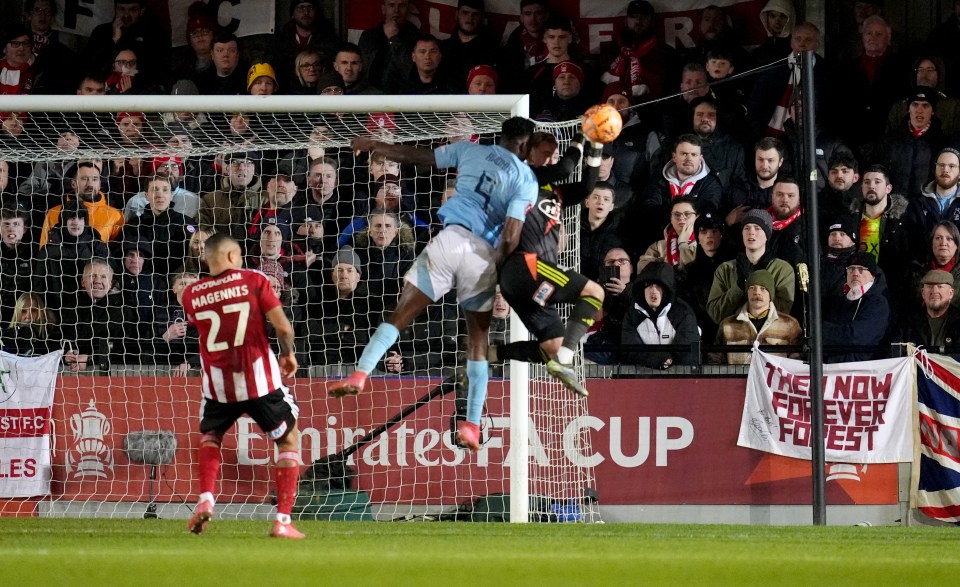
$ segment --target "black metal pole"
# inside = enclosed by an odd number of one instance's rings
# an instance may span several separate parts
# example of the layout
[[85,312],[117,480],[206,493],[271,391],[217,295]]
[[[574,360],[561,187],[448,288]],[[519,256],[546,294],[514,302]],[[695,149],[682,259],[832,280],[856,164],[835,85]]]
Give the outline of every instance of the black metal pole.
[[807,179],[807,200],[806,205],[808,252],[808,262],[810,277],[810,289],[807,302],[809,310],[809,346],[811,417],[811,449],[813,489],[813,525],[826,525],[826,492],[823,414],[821,304],[820,289],[820,250],[818,220],[816,149],[816,127],[814,89],[814,67],[815,55],[813,51],[807,51],[802,54],[802,75],[801,86],[804,168]]

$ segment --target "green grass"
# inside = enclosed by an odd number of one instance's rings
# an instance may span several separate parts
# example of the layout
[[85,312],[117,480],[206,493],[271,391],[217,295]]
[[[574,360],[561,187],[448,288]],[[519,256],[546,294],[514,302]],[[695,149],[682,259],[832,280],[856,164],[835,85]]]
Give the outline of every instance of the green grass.
[[784,585],[917,585],[938,580],[954,585],[960,575],[960,528],[720,526],[716,525],[559,524],[395,523],[354,523],[298,522],[298,527],[309,535],[305,542],[268,539],[268,521],[213,521],[203,537],[187,533],[182,520],[102,520],[0,519],[0,549],[4,561],[0,584],[12,586],[137,585],[213,586],[384,585],[437,585],[505,587],[515,585],[687,585],[761,584],[773,587]]

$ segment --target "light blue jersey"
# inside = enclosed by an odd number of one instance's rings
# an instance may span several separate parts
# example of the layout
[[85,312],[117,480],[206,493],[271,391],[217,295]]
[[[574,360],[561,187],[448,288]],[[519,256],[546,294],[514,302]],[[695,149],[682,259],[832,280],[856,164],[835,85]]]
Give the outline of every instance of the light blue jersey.
[[444,225],[462,225],[494,247],[507,217],[523,221],[527,210],[535,203],[539,189],[535,176],[530,167],[509,151],[497,145],[480,145],[468,142],[459,142],[440,147],[435,150],[436,165],[440,168],[458,168],[458,173],[454,195],[439,209],[438,214]]

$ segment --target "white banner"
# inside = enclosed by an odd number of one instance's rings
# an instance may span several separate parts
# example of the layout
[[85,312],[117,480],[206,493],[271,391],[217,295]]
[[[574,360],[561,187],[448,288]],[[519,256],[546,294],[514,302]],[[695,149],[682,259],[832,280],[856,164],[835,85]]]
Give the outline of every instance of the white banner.
[[[206,0],[215,13],[219,24],[239,37],[260,34],[270,34],[274,32],[275,22],[275,0]],[[58,10],[55,26],[57,30],[85,37],[89,37],[94,28],[100,24],[111,22],[114,17],[114,2],[83,0],[57,0]],[[186,32],[188,8],[196,0],[171,0],[165,3],[153,0],[148,3],[147,18],[153,17],[167,22],[171,33],[172,47],[187,45]]]
[[50,494],[50,481],[52,476],[50,443],[51,433],[51,412],[59,367],[62,355],[60,351],[37,357],[20,357],[0,351],[0,497],[30,497]]
[[[823,365],[824,437],[826,461],[854,463],[912,462],[912,411],[911,395],[915,373],[913,357],[906,358]],[[755,349],[748,377],[738,441],[738,445],[790,457],[810,460],[812,429],[809,366],[800,361],[777,357]]]

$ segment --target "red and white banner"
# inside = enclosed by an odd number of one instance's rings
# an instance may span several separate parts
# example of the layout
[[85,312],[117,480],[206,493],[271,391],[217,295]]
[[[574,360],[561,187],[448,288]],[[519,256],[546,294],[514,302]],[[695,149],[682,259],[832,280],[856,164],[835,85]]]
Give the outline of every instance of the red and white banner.
[[[912,395],[914,375],[914,358],[906,358],[823,365],[824,441],[826,461],[853,463],[888,463],[912,461]],[[794,458],[811,459],[812,426],[809,366],[800,361],[778,357],[757,350],[753,353],[741,420],[738,445]]]
[[[216,16],[219,24],[239,37],[260,34],[269,34],[274,32],[275,20],[275,0],[205,0]],[[57,0],[58,10],[55,28],[60,31],[81,36],[88,37],[96,26],[105,23],[111,22],[114,17],[114,2],[65,0]],[[148,0],[148,16],[157,19],[160,25],[171,31],[172,46],[187,45],[186,30],[188,8],[196,0]]]
[[0,497],[29,497],[49,494],[52,475],[50,443],[51,439],[51,416],[54,394],[62,352],[58,351],[41,357],[20,357],[0,351]]
[[[693,47],[700,39],[699,27],[701,10],[713,4],[722,7],[728,20],[745,46],[759,44],[767,37],[758,15],[768,0],[651,0],[655,9],[659,36],[669,45],[679,49]],[[572,19],[577,29],[581,53],[597,54],[602,43],[613,41],[623,24],[628,1],[612,2],[606,0],[550,0],[551,12]],[[444,40],[455,29],[458,0],[412,0],[409,19],[422,30]],[[355,0],[344,4],[347,14],[347,38],[356,43],[362,31],[376,26],[382,21],[381,0]],[[501,40],[501,45],[519,25],[519,2],[515,0],[485,0],[485,11],[488,24]]]

